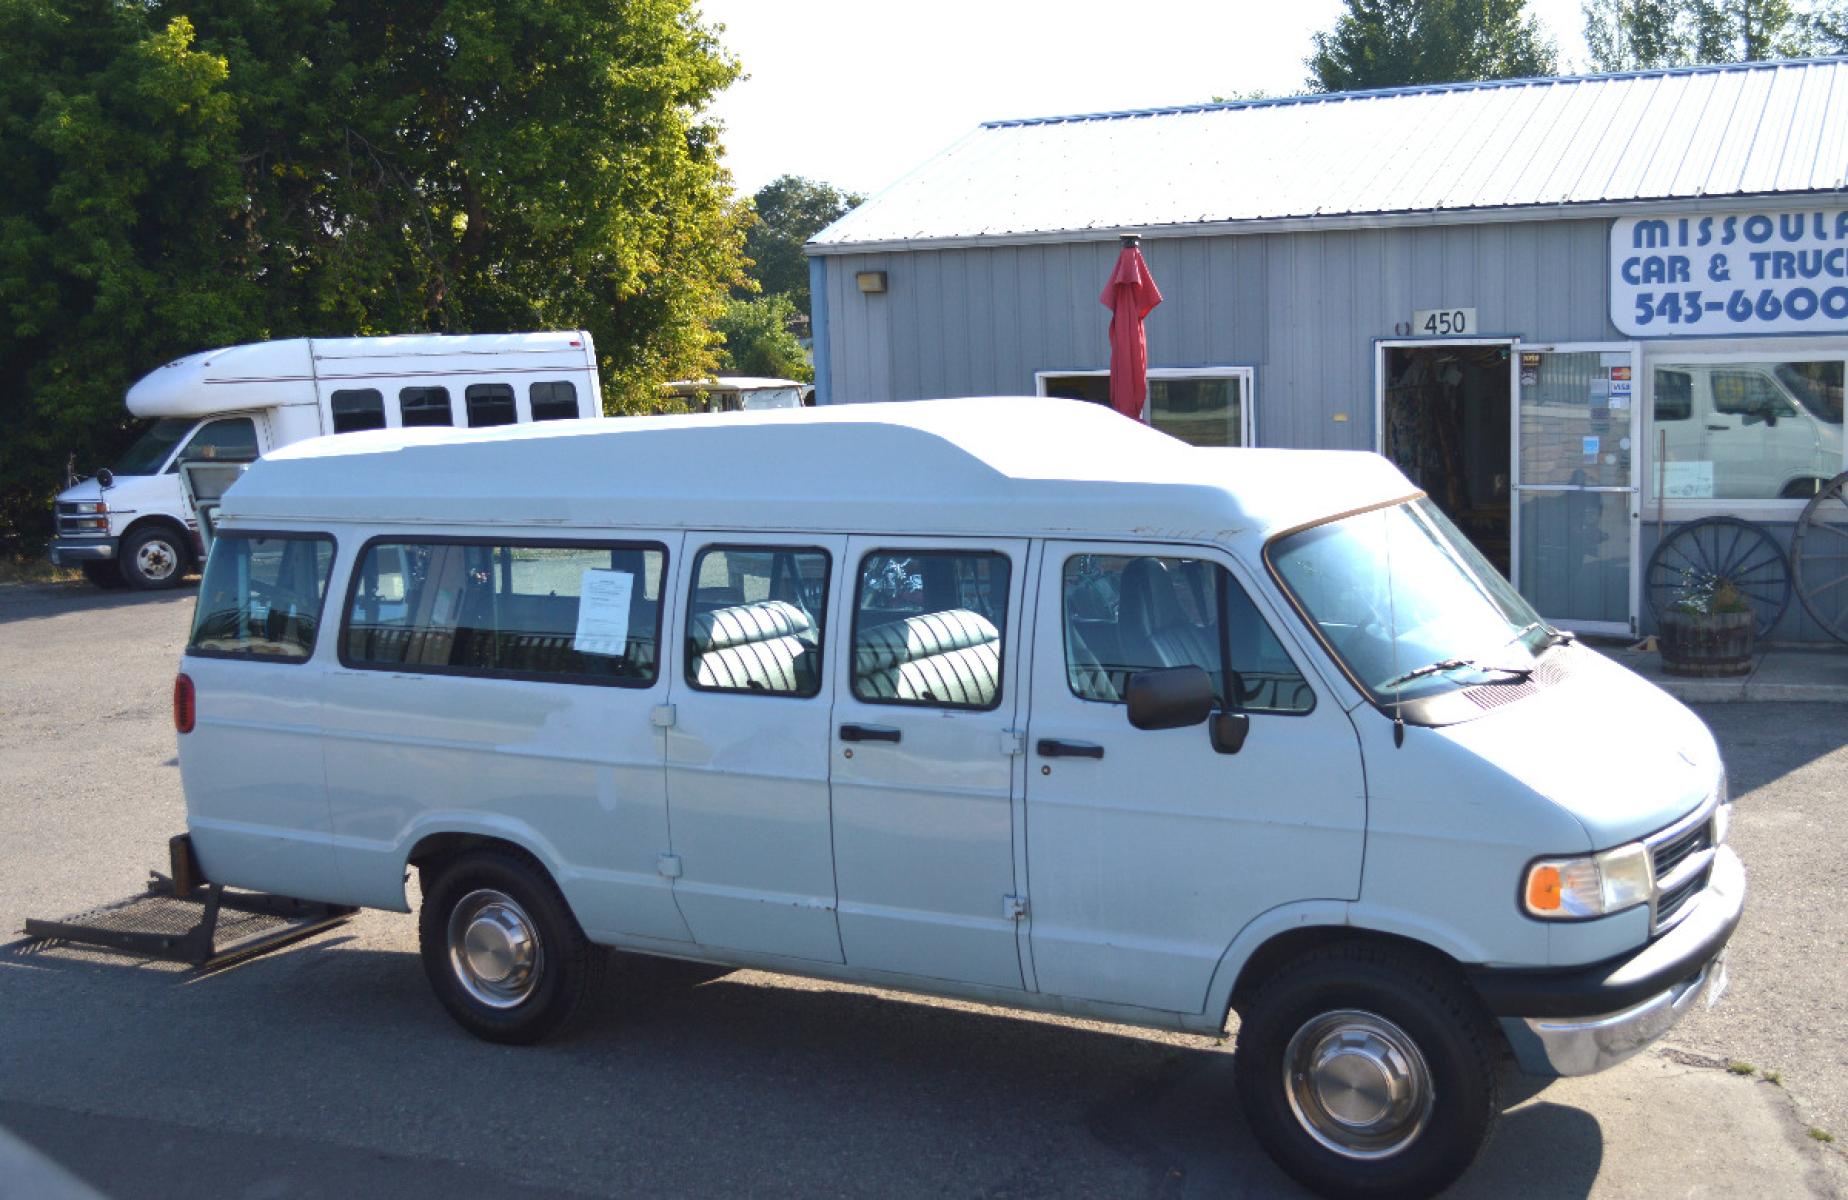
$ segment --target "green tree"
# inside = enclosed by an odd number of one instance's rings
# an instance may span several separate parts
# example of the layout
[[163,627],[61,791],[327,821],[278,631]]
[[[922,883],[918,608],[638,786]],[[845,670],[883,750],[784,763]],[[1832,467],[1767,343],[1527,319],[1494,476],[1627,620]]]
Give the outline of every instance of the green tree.
[[745,254],[754,264],[749,273],[763,293],[789,295],[797,312],[807,316],[811,310],[808,265],[802,248],[808,239],[864,201],[864,196],[838,190],[831,185],[787,174],[760,188],[752,200],[755,217],[746,236]]
[[127,425],[120,398],[132,379],[179,354],[227,343],[303,335],[586,327],[595,337],[607,396],[616,407],[645,407],[661,379],[706,374],[718,363],[712,322],[741,276],[746,209],[732,198],[708,104],[738,73],[688,0],[142,0],[0,0],[0,310],[0,520],[41,532],[69,450],[87,470],[118,450]]
[[801,345],[789,328],[797,313],[791,298],[784,292],[759,297],[731,300],[714,324],[724,341],[721,369],[731,373],[808,381],[812,379],[812,368]]
[[1848,4],[1835,0],[1804,11],[1788,0],[1587,0],[1583,7],[1587,43],[1593,68],[1604,72],[1686,65],[1767,60],[1848,49]]
[[1345,0],[1345,10],[1332,30],[1315,34],[1307,85],[1312,91],[1328,92],[1547,75],[1556,71],[1556,53],[1522,0]]

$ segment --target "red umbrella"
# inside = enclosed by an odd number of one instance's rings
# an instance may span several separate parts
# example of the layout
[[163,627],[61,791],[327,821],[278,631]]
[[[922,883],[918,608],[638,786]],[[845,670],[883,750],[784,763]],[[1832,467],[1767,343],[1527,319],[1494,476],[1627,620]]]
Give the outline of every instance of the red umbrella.
[[1112,407],[1133,419],[1141,420],[1146,402],[1147,349],[1143,323],[1148,314],[1163,301],[1139,248],[1139,238],[1135,235],[1122,236],[1123,247],[1099,302],[1112,311],[1109,335],[1111,350],[1110,394]]

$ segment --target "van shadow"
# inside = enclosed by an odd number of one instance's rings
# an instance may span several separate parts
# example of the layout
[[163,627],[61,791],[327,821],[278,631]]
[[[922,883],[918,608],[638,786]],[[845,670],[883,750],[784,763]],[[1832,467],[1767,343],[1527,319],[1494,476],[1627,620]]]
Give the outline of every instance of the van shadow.
[[24,584],[0,588],[0,624],[52,618],[77,613],[144,607],[155,607],[175,603],[192,604],[197,595],[199,580],[195,574],[174,588],[154,591],[102,590],[86,582],[51,584]]
[[[175,1099],[176,1080],[211,1079],[212,1108],[287,1111],[305,1137],[333,1110],[341,1128],[390,1128],[409,1111],[440,1111],[453,1154],[466,1158],[479,1144],[575,1146],[620,1157],[632,1192],[1026,1196],[1303,1197],[1256,1143],[1235,1101],[1232,1051],[1203,1038],[1082,1023],[750,972],[729,973],[617,956],[610,990],[573,1036],[534,1048],[495,1047],[470,1038],[441,1013],[412,954],[358,948],[347,938],[324,938],[215,974],[176,973],[127,960],[79,960],[64,952],[0,946],[0,1010],[17,1015],[0,1034],[0,1060],[18,1064],[17,1087],[139,1096],[149,1105]],[[1518,1110],[1452,1195],[1582,1198],[1602,1164],[1604,1141],[1596,1118],[1573,1108],[1539,1102]],[[622,1151],[621,1136],[644,1137],[646,1146]]]
[[1727,767],[1732,796],[1736,799],[1751,791],[1774,782],[1848,744],[1848,720],[1844,720],[1841,705],[1829,703],[1770,702],[1764,703],[1690,704],[1714,734]]

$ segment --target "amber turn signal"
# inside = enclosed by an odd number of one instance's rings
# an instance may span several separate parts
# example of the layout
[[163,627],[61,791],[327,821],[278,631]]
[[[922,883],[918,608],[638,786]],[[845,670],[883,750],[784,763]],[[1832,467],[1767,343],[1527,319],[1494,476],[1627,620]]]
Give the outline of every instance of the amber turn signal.
[[1542,865],[1529,874],[1526,902],[1530,910],[1543,911],[1557,911],[1561,904],[1561,875],[1558,866]]

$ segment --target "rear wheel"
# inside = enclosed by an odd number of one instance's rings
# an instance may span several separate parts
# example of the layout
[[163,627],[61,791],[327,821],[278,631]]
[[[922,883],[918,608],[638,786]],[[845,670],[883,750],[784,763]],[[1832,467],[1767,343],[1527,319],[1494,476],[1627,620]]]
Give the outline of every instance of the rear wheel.
[[113,560],[91,560],[81,563],[81,569],[87,580],[97,587],[109,590],[121,589],[127,585],[121,573],[118,564]]
[[420,948],[425,973],[443,1006],[463,1027],[484,1040],[530,1045],[564,1030],[589,1007],[588,1001],[599,991],[609,952],[588,941],[554,882],[535,861],[516,851],[491,847],[469,851],[426,873],[419,922]]
[[174,587],[182,581],[190,557],[182,534],[167,525],[153,525],[134,532],[122,540],[118,561],[121,574],[129,586],[139,590],[153,590]]
[[1312,951],[1284,968],[1263,985],[1242,1013],[1235,1064],[1240,1101],[1256,1136],[1288,1174],[1324,1195],[1340,1197],[1428,1196],[1450,1185],[1472,1164],[1499,1113],[1498,1068],[1493,1031],[1475,998],[1443,963],[1393,947],[1350,942]]

